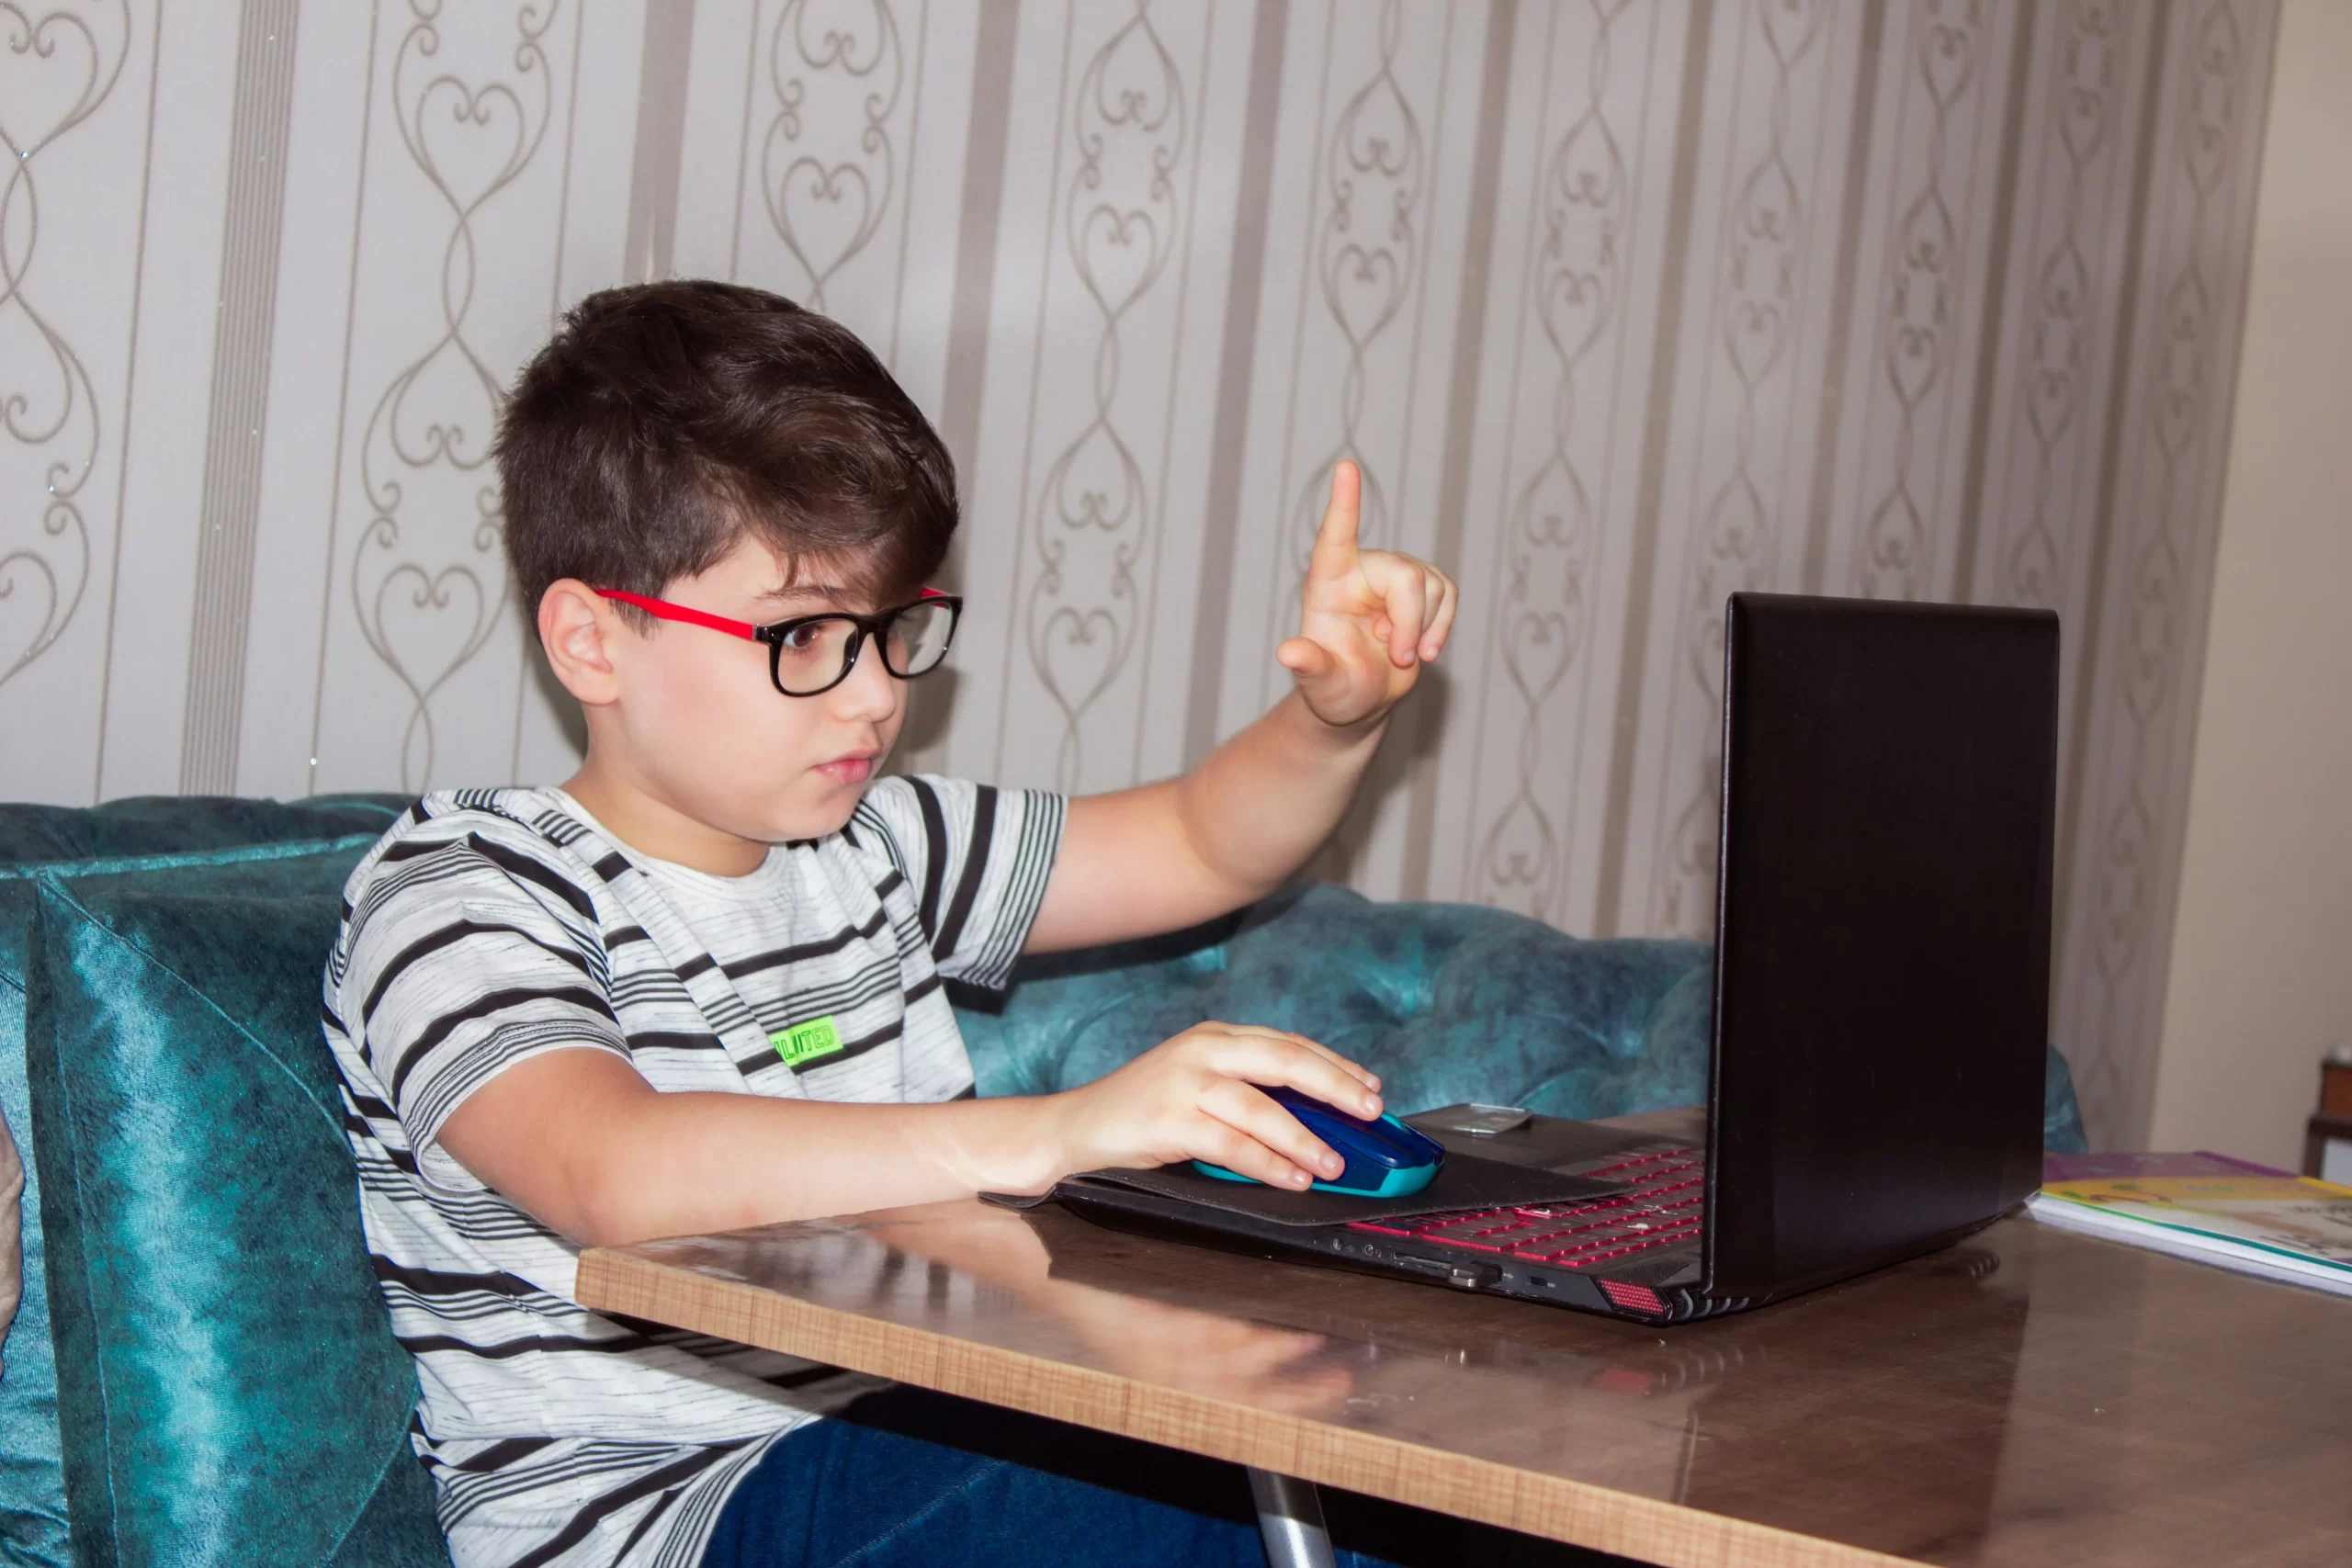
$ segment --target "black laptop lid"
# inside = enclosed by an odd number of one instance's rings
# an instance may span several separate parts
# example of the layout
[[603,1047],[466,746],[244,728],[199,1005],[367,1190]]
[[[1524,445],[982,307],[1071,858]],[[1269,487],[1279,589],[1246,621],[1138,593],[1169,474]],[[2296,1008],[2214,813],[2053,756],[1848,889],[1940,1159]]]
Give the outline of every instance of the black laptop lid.
[[1705,1273],[1710,1292],[1734,1296],[1792,1288],[1885,1262],[1984,1222],[2028,1196],[2040,1183],[2042,1074],[2048,1008],[2057,713],[2058,621],[2050,613],[1735,593],[1726,615],[1724,742]]

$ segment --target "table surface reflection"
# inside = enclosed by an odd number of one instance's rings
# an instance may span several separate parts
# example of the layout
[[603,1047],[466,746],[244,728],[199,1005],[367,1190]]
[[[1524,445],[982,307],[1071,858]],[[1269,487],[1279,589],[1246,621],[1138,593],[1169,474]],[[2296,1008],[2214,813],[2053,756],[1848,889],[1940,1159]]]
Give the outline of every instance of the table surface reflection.
[[1661,1330],[1561,1310],[1105,1231],[1051,1205],[1020,1213],[967,1201],[588,1252],[581,1261],[580,1299],[594,1307],[723,1336],[930,1387],[1665,1564],[1926,1562],[1953,1564],[2343,1564],[2352,1556],[2352,1303],[2007,1219],[1955,1249],[1745,1315]]

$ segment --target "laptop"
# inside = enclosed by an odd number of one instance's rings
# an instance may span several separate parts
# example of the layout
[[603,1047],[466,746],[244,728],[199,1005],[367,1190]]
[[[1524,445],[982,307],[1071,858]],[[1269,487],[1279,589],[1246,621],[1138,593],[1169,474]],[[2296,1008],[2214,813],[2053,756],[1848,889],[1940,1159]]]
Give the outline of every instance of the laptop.
[[1099,1173],[1061,1183],[1053,1198],[1097,1223],[1267,1256],[1319,1262],[1663,1325],[1739,1312],[1948,1246],[2011,1211],[2039,1188],[2051,942],[2059,654],[2058,619],[2047,612],[1737,593],[1726,608],[1713,1010],[1703,1146],[1589,1122],[1457,1106],[1407,1118],[1449,1148],[1448,1166],[1424,1197],[1442,1201],[1456,1168],[1517,1167],[1544,1199],[1372,1213],[1361,1201],[1250,1187],[1257,1204],[1234,1202],[1233,1187],[1181,1172]]

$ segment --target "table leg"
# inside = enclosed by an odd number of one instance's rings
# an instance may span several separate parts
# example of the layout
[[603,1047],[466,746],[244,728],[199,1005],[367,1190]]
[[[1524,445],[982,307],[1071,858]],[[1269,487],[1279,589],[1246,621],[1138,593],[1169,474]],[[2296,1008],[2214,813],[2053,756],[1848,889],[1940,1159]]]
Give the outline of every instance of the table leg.
[[1317,1492],[1313,1483],[1252,1467],[1247,1469],[1269,1568],[1334,1568],[1334,1559]]

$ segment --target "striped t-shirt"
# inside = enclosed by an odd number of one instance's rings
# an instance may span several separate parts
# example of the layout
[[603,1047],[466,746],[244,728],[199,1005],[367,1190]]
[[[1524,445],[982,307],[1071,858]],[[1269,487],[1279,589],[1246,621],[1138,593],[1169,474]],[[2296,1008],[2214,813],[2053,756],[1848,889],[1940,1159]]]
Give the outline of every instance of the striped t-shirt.
[[1035,917],[1058,843],[1065,804],[1059,796],[922,777],[878,780],[841,833],[776,848],[746,877],[717,877],[628,852],[560,789],[437,793],[415,805],[363,860],[346,886],[342,931],[326,970],[324,1028],[340,1072],[370,1256],[398,1336],[416,1359],[421,1385],[413,1440],[432,1477],[457,1568],[683,1567],[696,1561],[728,1493],[776,1437],[875,1384],[853,1374],[703,1336],[591,1313],[573,1302],[578,1248],[476,1179],[438,1145],[439,1129],[469,1094],[507,1066],[549,1050],[587,1046],[621,1055],[659,1090],[733,1092],[841,1101],[936,1102],[971,1095],[974,1078],[941,979],[1001,987]]

